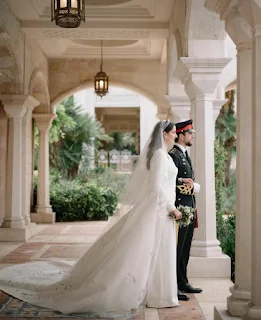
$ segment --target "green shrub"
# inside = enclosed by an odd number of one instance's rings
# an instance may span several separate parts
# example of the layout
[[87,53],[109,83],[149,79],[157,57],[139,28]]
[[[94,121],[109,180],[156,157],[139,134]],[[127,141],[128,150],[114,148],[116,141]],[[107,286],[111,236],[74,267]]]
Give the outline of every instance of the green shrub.
[[[56,212],[56,221],[62,222],[69,221],[103,220],[107,220],[110,215],[112,215],[118,204],[118,198],[115,192],[111,188],[102,186],[94,182],[88,183],[78,180],[65,180],[56,172],[52,172],[50,176],[50,201],[53,211]],[[36,205],[37,193],[37,175],[34,178],[34,206]]]
[[228,186],[226,186],[225,179],[225,165],[227,156],[227,152],[217,139],[215,142],[215,175],[216,197],[216,207],[217,237],[221,244],[222,251],[226,254],[231,258],[231,280],[234,281],[235,263],[235,222],[236,200],[236,177],[235,170],[231,170],[230,175],[230,181]]
[[236,222],[236,217],[234,214],[224,218],[219,216],[217,227],[218,234],[218,238],[221,244],[222,251],[226,254],[231,258],[231,280],[234,281],[235,277],[235,244]]
[[219,238],[221,241],[221,245],[223,252],[227,254],[231,257],[235,257],[235,227],[236,219],[235,215],[231,215],[226,218],[223,218],[223,222],[220,226],[219,231]]
[[225,164],[227,156],[227,153],[225,149],[220,143],[218,140],[215,140],[214,148],[215,152],[215,179],[216,199],[216,208],[217,212],[221,212],[222,210],[223,198],[225,183]]
[[84,183],[77,181],[62,181],[59,183],[51,185],[50,194],[50,201],[54,212],[56,212],[56,221],[75,221],[98,220],[107,220],[110,215],[112,215],[117,206],[118,199],[115,193],[110,189],[97,185]]

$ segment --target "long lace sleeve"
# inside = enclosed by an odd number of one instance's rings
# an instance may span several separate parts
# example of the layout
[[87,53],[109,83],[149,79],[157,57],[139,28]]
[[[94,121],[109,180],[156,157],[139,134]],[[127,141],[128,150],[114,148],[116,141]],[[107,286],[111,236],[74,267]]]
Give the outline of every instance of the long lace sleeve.
[[154,154],[151,160],[150,166],[151,176],[151,185],[152,191],[159,195],[160,199],[160,202],[164,202],[166,205],[168,213],[172,211],[176,208],[174,204],[175,200],[175,188],[172,189],[174,190],[166,190],[164,187],[164,179],[168,179],[167,173],[168,174],[167,168],[168,164],[167,154],[162,150],[157,150]]

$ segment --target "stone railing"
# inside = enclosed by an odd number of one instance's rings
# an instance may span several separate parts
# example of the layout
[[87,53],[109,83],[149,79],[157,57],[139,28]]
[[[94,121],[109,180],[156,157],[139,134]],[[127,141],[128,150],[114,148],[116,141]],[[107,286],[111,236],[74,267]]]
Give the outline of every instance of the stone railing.
[[123,150],[121,151],[114,149],[108,152],[108,151],[101,149],[98,153],[98,166],[107,167],[113,168],[114,169],[119,172],[131,172],[139,156],[137,155],[132,155],[130,150]]

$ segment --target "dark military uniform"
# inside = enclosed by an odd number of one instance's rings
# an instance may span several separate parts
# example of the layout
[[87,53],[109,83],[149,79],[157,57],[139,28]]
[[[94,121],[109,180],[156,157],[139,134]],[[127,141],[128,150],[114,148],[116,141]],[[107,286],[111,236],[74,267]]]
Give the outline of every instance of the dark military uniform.
[[[187,267],[189,259],[190,254],[190,250],[193,236],[195,224],[195,219],[186,227],[180,227],[179,229],[177,249],[177,275],[178,287],[181,291],[188,282],[187,275]],[[169,153],[178,169],[177,179],[176,184],[177,184],[176,191],[176,199],[175,206],[178,207],[179,205],[188,206],[195,208],[195,195],[182,194],[178,188],[178,186],[183,185],[183,183],[178,181],[178,178],[190,178],[194,180],[194,174],[192,165],[190,157],[185,155],[179,147],[175,145],[173,149]]]

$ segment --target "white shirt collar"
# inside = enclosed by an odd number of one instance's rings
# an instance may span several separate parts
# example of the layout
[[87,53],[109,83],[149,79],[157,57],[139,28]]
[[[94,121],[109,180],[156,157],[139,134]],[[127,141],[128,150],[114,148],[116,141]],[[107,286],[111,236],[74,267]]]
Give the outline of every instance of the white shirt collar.
[[186,148],[183,146],[177,143],[174,144],[179,147],[182,151],[185,155]]

